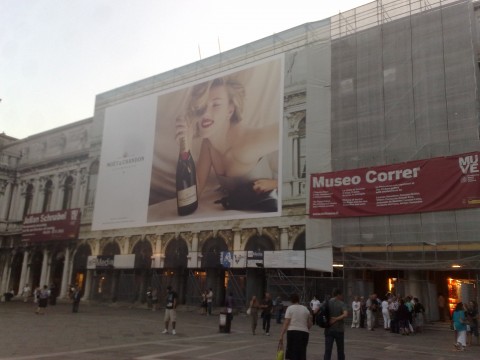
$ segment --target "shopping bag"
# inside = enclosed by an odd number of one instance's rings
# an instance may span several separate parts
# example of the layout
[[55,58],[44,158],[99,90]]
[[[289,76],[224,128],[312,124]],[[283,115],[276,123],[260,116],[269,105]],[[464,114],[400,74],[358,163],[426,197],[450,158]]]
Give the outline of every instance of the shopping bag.
[[249,307],[246,312],[247,315],[250,315],[251,313],[251,308]]
[[283,342],[279,342],[277,349],[276,358],[276,360],[284,360],[284,353],[283,346]]

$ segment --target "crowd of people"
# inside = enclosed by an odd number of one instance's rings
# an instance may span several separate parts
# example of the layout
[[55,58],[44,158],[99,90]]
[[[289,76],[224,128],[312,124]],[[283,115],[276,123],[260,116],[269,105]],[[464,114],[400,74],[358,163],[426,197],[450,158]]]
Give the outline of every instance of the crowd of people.
[[383,298],[379,298],[375,292],[366,298],[362,296],[355,296],[351,304],[352,318],[351,328],[365,328],[370,331],[374,331],[381,324],[384,330],[389,331],[396,334],[409,335],[422,332],[425,321],[425,308],[417,297],[409,296],[402,297],[388,292]]

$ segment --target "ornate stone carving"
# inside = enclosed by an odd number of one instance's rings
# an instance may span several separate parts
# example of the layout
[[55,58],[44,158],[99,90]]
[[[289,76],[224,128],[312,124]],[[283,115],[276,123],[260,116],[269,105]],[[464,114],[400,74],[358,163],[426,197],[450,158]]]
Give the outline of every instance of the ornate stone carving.
[[272,240],[275,242],[280,240],[279,238],[279,234],[280,232],[278,228],[279,227],[269,227],[263,229],[263,234],[267,236]]

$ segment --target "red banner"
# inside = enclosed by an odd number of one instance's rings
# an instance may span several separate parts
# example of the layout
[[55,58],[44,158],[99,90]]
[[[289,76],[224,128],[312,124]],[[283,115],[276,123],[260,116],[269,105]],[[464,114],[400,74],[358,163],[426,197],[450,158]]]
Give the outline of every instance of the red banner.
[[390,165],[318,174],[312,174],[310,178],[310,218],[328,218],[369,216],[439,211],[466,208],[480,207],[480,180],[479,151],[452,156],[435,158]]
[[81,216],[80,209],[69,209],[50,212],[27,215],[24,220],[22,230],[22,241],[34,241],[61,240],[74,239],[78,237]]

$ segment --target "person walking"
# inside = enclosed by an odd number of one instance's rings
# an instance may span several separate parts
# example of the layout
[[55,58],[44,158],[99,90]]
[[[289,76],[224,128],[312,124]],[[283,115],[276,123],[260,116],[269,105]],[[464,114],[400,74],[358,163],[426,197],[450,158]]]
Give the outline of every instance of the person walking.
[[306,360],[307,347],[309,339],[309,329],[313,326],[312,313],[304,306],[299,304],[299,298],[298,294],[292,294],[290,299],[292,304],[287,309],[285,313],[285,320],[280,335],[279,343],[283,346],[283,342],[284,334],[287,333],[287,342],[285,359],[292,360]]
[[467,328],[467,345],[471,346],[472,344],[473,346],[473,336],[476,337],[476,344],[478,345],[480,344],[479,340],[478,321],[479,317],[478,308],[476,301],[472,300],[468,303],[467,307],[467,311],[466,314],[468,323],[470,328],[469,332]]
[[454,328],[457,333],[457,337],[456,342],[454,345],[457,350],[464,351],[466,346],[467,330],[467,322],[464,305],[461,301],[456,306],[452,318],[454,324]]
[[80,302],[82,294],[81,295],[81,290],[79,286],[76,286],[72,294],[72,312],[74,313],[78,313],[79,307]]
[[249,315],[251,320],[251,324],[252,334],[254,335],[256,334],[256,330],[258,319],[258,310],[260,307],[260,305],[255,295],[253,295],[249,303],[250,314]]
[[388,308],[390,299],[389,300],[386,296],[382,301],[381,303],[381,307],[383,319],[383,322],[384,330],[390,330],[390,320],[391,322],[389,310]]
[[320,307],[321,303],[316,295],[315,294],[310,302],[310,307],[312,318],[313,324],[315,324],[315,316],[318,311]]
[[275,299],[274,307],[276,319],[276,323],[279,324],[283,323],[282,322],[283,310],[283,302],[280,296],[277,296],[276,301]]
[[212,308],[213,296],[214,296],[212,288],[209,288],[209,289],[206,295],[207,307],[207,315],[211,316],[212,314]]
[[270,336],[270,327],[271,317],[273,306],[273,302],[271,298],[271,296],[267,291],[261,305],[262,311],[261,317],[262,315],[262,326],[264,333],[266,336]]
[[47,285],[44,285],[42,289],[39,291],[38,298],[38,304],[36,312],[36,314],[39,314],[44,315],[46,311],[47,310],[45,310],[48,304],[48,300],[50,295],[49,289],[48,289]]
[[172,330],[171,334],[176,336],[176,315],[177,299],[177,295],[175,291],[173,291],[172,287],[168,285],[167,289],[166,304],[164,321],[165,323],[165,328],[162,334],[168,334],[169,324],[171,321]]
[[28,298],[30,297],[31,293],[31,289],[28,283],[26,283],[22,291],[22,294],[23,302],[28,302]]
[[336,342],[337,348],[337,356],[338,360],[345,360],[344,343],[344,320],[348,315],[347,305],[343,301],[343,293],[341,289],[334,289],[332,293],[332,298],[328,301],[329,313],[329,327],[325,329],[325,347],[324,360],[330,360],[331,358],[333,347],[333,343]]
[[352,323],[351,328],[359,328],[360,324],[360,309],[361,305],[360,300],[358,296],[355,296],[353,301],[352,302]]
[[372,293],[366,303],[367,324],[367,328],[368,330],[373,331],[375,326],[375,320],[378,302],[377,301],[377,295]]

